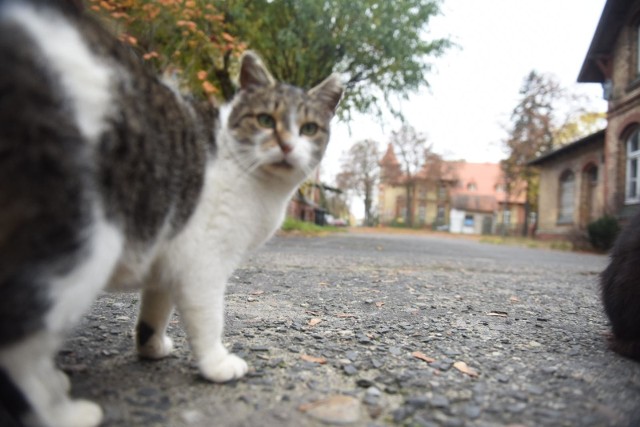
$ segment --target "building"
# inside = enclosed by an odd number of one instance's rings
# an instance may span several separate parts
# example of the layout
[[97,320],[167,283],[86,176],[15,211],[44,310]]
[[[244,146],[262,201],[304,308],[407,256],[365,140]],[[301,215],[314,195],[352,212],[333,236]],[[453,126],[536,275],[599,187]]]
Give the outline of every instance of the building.
[[430,162],[417,173],[407,194],[407,177],[402,173],[400,164],[396,158],[392,144],[389,144],[387,150],[380,162],[381,168],[381,178],[378,194],[378,209],[380,223],[384,225],[404,225],[408,208],[412,214],[414,226],[438,229],[447,229],[454,233],[483,234],[501,233],[508,234],[520,233],[524,218],[524,203],[525,197],[524,186],[520,185],[509,193],[505,190],[504,179],[499,163],[472,163],[461,161],[453,162],[440,160]]
[[541,175],[540,188],[538,233],[543,237],[561,237],[578,230],[583,230],[589,222],[605,214],[615,215],[623,224],[636,212],[640,203],[640,0],[607,0],[578,77],[578,82],[602,84],[603,96],[608,102],[606,129],[535,159],[531,164],[539,169]]
[[602,216],[605,212],[604,199],[604,181],[601,176],[604,164],[605,129],[579,140],[542,155],[528,164],[538,168],[540,172],[537,226],[536,236],[545,239],[563,238],[570,235],[576,230],[584,230],[589,223]]
[[503,173],[499,163],[489,163],[450,162],[453,179],[450,183],[449,191],[451,202],[451,209],[449,213],[450,231],[455,233],[476,234],[498,234],[511,235],[522,234],[525,221],[525,200],[526,194],[525,187],[521,182],[508,192],[506,187]]

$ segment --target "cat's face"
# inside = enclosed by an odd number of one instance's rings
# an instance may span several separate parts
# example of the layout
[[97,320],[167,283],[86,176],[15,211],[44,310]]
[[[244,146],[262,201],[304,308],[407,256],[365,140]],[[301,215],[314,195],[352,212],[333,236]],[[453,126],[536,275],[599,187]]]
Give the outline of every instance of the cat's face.
[[310,174],[320,161],[323,155],[329,139],[329,126],[342,93],[342,88],[337,77],[332,76],[309,91],[274,81],[256,55],[248,53],[243,56],[240,77],[240,90],[232,102],[226,126],[234,141],[232,149],[235,158],[250,172],[257,171],[285,179],[299,180]]

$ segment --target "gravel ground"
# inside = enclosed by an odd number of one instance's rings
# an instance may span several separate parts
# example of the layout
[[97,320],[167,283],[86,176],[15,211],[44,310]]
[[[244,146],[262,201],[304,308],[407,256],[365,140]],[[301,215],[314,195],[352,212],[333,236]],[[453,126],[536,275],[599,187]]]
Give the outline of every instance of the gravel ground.
[[227,295],[226,340],[231,349],[246,359],[251,368],[246,378],[227,384],[210,384],[198,376],[177,314],[169,327],[177,348],[169,358],[153,362],[138,360],[134,352],[132,334],[137,308],[137,294],[106,294],[99,299],[60,353],[59,364],[71,375],[74,394],[91,398],[102,404],[106,414],[105,426],[313,426],[326,424],[364,426],[404,425],[411,426],[640,426],[640,365],[607,351],[604,339],[608,327],[598,299],[597,280],[608,259],[602,256],[483,244],[471,240],[432,236],[342,233],[321,237],[277,237],[248,260],[233,276]]

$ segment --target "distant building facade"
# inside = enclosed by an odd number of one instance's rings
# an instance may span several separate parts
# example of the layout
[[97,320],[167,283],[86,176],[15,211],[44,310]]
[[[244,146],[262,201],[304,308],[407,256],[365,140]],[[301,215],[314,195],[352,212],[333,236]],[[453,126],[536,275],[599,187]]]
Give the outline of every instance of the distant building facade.
[[472,163],[461,161],[454,162],[444,161],[438,164],[439,172],[435,173],[426,167],[417,173],[408,198],[406,185],[407,179],[394,153],[393,145],[390,143],[381,161],[381,178],[378,194],[379,222],[384,225],[405,225],[407,210],[411,210],[414,226],[437,229],[448,230],[454,233],[481,234],[503,233],[508,234],[519,234],[524,220],[524,204],[525,196],[522,185],[508,194],[505,188],[503,175],[499,163]]

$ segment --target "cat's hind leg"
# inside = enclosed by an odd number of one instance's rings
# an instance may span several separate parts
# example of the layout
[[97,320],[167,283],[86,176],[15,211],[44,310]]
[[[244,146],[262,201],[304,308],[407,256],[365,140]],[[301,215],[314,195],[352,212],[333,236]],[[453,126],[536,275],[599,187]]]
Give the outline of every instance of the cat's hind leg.
[[139,317],[136,328],[136,347],[140,357],[151,359],[158,359],[163,358],[170,354],[173,348],[173,343],[170,337],[166,333],[166,329],[173,310],[173,303],[171,295],[167,290],[152,288],[148,288],[143,290]]
[[[91,427],[99,425],[102,419],[102,411],[97,404],[84,400],[74,400],[69,397],[70,382],[66,375],[55,366],[54,358],[67,332],[76,324],[106,284],[121,253],[123,241],[121,234],[112,226],[98,218],[92,227],[82,249],[73,256],[73,267],[41,275],[41,280],[46,281],[46,309],[38,319],[39,327],[31,332],[15,336],[11,341],[6,340],[0,348],[0,399],[1,410],[20,421],[18,425],[57,427]],[[28,307],[29,302],[20,302],[21,306]],[[3,285],[10,288],[11,282],[5,281]],[[19,404],[17,409],[12,407],[12,402]]]

